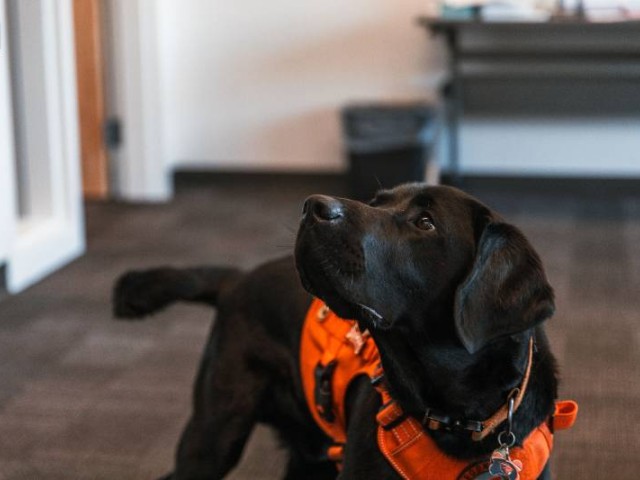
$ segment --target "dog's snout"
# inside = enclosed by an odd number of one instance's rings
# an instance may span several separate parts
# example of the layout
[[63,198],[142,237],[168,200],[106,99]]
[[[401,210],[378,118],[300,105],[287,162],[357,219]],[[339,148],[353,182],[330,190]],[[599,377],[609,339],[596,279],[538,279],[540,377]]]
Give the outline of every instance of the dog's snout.
[[306,199],[303,209],[303,217],[307,218],[307,217],[311,216],[320,221],[329,221],[336,220],[344,216],[344,205],[337,199],[323,195],[312,195]]

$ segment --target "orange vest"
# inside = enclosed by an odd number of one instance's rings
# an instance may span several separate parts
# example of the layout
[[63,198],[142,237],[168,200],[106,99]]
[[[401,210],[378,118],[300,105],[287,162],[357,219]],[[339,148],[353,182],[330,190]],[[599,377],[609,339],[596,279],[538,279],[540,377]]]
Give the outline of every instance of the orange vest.
[[[321,300],[315,299],[307,313],[301,339],[300,364],[303,386],[307,403],[318,426],[333,440],[334,444],[328,451],[328,457],[340,466],[346,437],[345,395],[350,382],[361,374],[373,378],[381,372],[379,352],[372,338],[366,334],[361,334],[355,321],[342,319],[331,313]],[[386,389],[377,387],[382,397],[383,406],[377,414],[377,442],[381,451],[399,475],[406,480],[472,480],[488,471],[489,458],[483,458],[476,461],[460,460],[444,454],[415,418],[404,415],[400,407],[389,395]],[[547,463],[553,444],[553,436],[546,421],[533,430],[520,447],[513,447],[510,451],[511,458],[522,462],[523,468],[519,475],[520,480],[536,480]],[[571,401],[557,402],[552,424],[554,430],[568,428],[573,425],[577,414],[577,404]]]

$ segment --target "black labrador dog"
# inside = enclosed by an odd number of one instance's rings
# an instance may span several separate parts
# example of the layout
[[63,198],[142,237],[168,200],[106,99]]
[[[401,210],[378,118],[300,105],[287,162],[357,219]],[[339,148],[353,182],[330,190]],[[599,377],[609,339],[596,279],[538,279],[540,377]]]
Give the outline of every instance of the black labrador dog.
[[[301,327],[313,295],[323,300],[338,316],[357,320],[362,330],[368,329],[378,346],[390,391],[404,411],[420,420],[428,406],[457,417],[485,419],[501,407],[510,391],[521,383],[528,355],[528,339],[533,335],[536,341],[532,371],[525,397],[514,416],[513,431],[520,440],[552,414],[557,388],[555,361],[540,324],[554,313],[553,295],[538,256],[521,232],[479,201],[454,188],[411,183],[379,193],[369,204],[314,194],[306,200],[296,241],[295,256],[273,261],[247,273],[216,267],[185,269],[162,268],[127,273],[116,283],[114,305],[116,317],[142,317],[176,301],[203,302],[217,307],[217,318],[205,349],[196,380],[192,415],[178,445],[175,470],[167,479],[221,479],[236,465],[254,425],[259,421],[274,426],[291,453],[285,478],[317,479],[334,478],[399,479],[377,447],[375,416],[381,400],[367,377],[357,377],[347,393],[348,438],[342,471],[325,457],[329,441],[312,419],[302,390],[298,362]],[[490,454],[498,444],[495,432],[482,441],[472,441],[468,431],[427,431],[443,451],[460,459]],[[550,478],[548,464],[540,478]]]

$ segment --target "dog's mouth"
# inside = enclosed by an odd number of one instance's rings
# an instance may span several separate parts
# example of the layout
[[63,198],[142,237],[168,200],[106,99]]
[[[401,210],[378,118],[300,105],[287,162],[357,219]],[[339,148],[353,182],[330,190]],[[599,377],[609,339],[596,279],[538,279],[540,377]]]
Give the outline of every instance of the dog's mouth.
[[342,278],[336,270],[328,263],[315,263],[309,267],[304,260],[297,255],[296,264],[301,282],[304,289],[314,296],[322,300],[338,315],[343,318],[354,319],[362,323],[365,328],[388,329],[392,323],[382,315],[378,310],[361,299],[354,287],[355,282],[354,277]]

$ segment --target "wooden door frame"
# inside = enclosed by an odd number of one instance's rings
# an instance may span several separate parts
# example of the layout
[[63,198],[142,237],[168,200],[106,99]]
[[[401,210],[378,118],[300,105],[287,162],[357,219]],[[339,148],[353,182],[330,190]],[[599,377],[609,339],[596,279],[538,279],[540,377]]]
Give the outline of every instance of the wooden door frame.
[[102,12],[103,0],[73,0],[77,83],[83,191],[85,198],[102,199],[107,197],[109,189],[109,174],[108,154],[104,137],[104,128],[106,120],[104,85],[104,58],[102,40],[103,17]]

